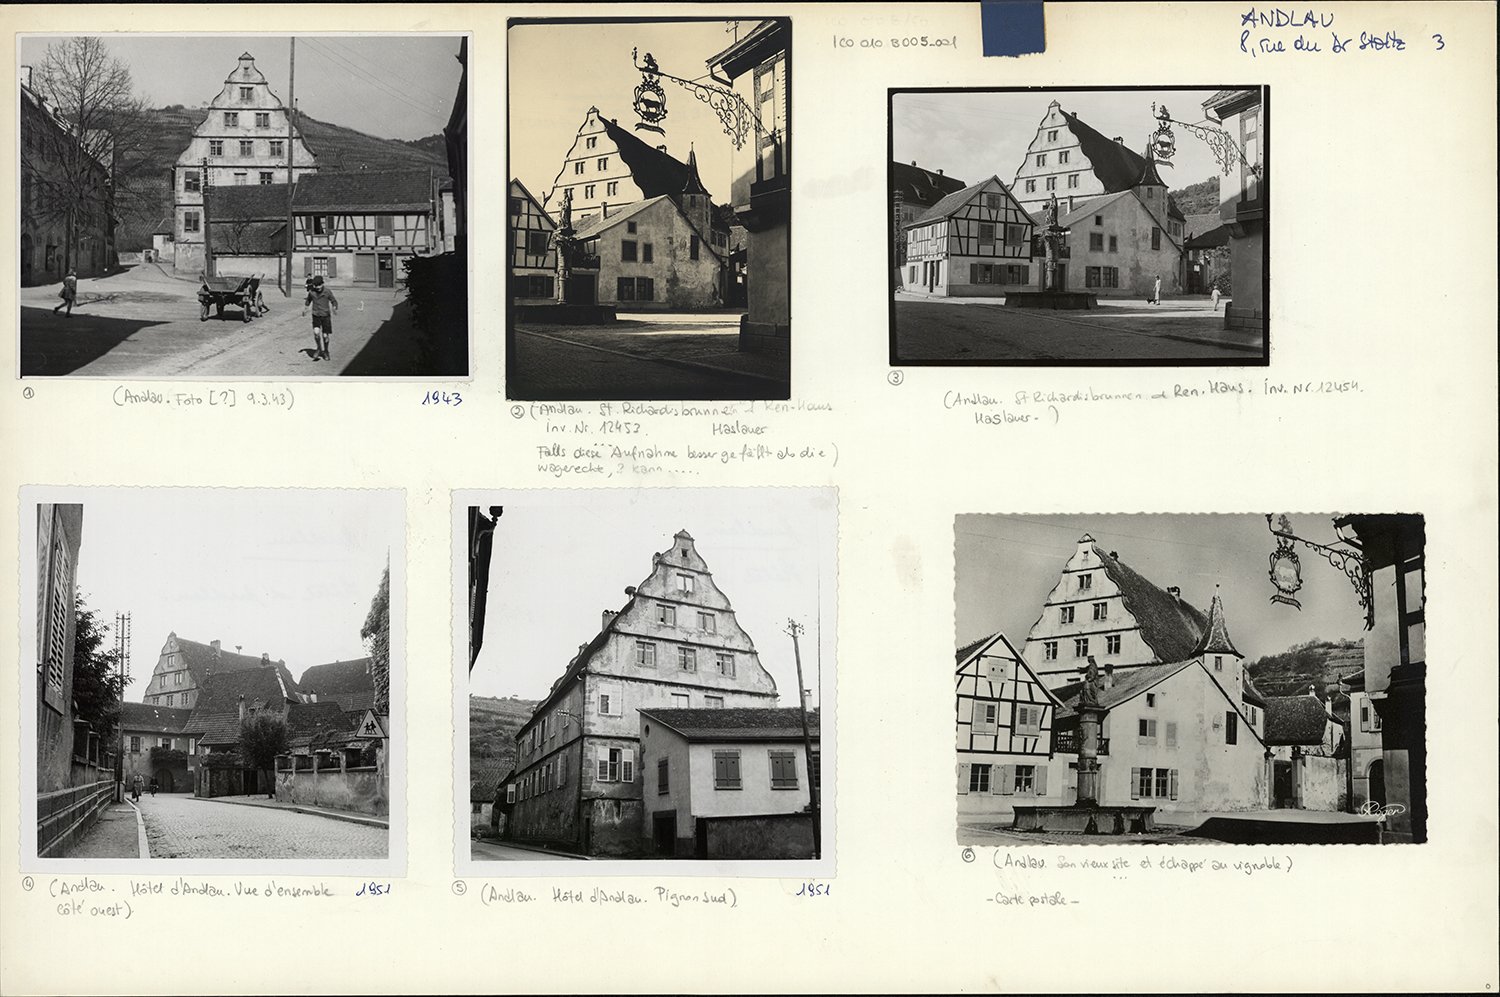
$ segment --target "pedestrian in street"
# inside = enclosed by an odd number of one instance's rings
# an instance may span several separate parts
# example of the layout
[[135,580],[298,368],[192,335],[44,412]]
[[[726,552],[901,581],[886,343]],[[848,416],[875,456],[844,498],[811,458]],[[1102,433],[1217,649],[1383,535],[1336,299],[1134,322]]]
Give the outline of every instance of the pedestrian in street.
[[1211,293],[1211,297],[1214,311],[1217,312],[1220,298],[1220,291],[1216,283],[1214,284]]
[[137,774],[133,777],[132,784],[132,801],[139,801],[141,792],[142,782],[141,775]]
[[62,284],[59,295],[62,300],[53,310],[55,314],[66,306],[66,315],[71,318],[71,312],[77,298],[77,279],[76,270],[70,268]]
[[319,359],[332,360],[328,349],[332,331],[332,315],[338,311],[338,303],[336,298],[326,286],[322,276],[314,276],[302,313],[306,317],[310,308],[312,312],[315,345],[314,362]]
[[158,781],[156,777],[153,777],[150,782],[150,792],[153,797],[156,795],[158,788]]
[[1152,303],[1159,306],[1160,302],[1161,286],[1162,281],[1159,274],[1155,279],[1153,293],[1153,301]]

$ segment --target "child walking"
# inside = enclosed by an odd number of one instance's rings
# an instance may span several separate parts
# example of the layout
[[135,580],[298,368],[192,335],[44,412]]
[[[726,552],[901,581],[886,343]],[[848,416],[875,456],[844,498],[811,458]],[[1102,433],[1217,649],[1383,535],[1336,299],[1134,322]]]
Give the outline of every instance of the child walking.
[[332,315],[338,311],[338,300],[326,286],[322,276],[314,276],[312,280],[302,314],[306,316],[311,308],[315,345],[314,360],[332,360],[328,349],[332,332]]

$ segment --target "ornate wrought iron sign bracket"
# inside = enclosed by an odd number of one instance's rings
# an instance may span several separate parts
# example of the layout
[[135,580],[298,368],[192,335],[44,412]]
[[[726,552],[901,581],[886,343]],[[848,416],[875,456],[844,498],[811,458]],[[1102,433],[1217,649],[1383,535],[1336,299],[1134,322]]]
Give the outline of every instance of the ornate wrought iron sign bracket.
[[1362,552],[1324,545],[1298,537],[1293,533],[1289,518],[1284,514],[1274,517],[1266,513],[1268,528],[1277,539],[1277,548],[1269,557],[1270,564],[1269,577],[1277,592],[1270,601],[1290,605],[1300,610],[1300,604],[1293,596],[1302,585],[1301,564],[1293,545],[1300,543],[1322,556],[1335,568],[1344,573],[1354,588],[1360,605],[1366,613],[1365,630],[1372,630],[1374,623],[1373,591],[1370,571]]
[[1173,120],[1165,104],[1159,107],[1153,102],[1153,112],[1159,124],[1151,140],[1151,146],[1157,160],[1165,164],[1176,152],[1175,139],[1171,126],[1176,125],[1208,145],[1227,177],[1235,166],[1239,165],[1258,178],[1261,173],[1260,165],[1249,161],[1240,145],[1226,132],[1217,128]]
[[642,118],[643,124],[636,126],[661,133],[662,129],[656,126],[666,115],[665,94],[660,85],[659,79],[669,80],[685,88],[714,110],[736,150],[741,149],[752,128],[756,134],[763,134],[765,130],[754,110],[737,94],[732,91],[681,78],[661,72],[655,59],[650,53],[645,53],[644,64],[637,59],[638,49],[632,49],[632,58],[636,69],[642,73],[642,82],[636,89],[635,105],[637,115]]

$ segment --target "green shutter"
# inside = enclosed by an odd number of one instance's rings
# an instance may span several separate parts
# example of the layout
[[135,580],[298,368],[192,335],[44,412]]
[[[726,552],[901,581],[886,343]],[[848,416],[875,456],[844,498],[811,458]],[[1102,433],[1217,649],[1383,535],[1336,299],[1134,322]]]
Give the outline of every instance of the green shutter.
[[1014,795],[1014,765],[1003,765],[998,768],[1000,773],[997,788],[999,793],[1003,795]]
[[1138,766],[1131,769],[1131,777],[1130,798],[1133,800],[1139,799],[1140,774],[1141,770]]
[[1045,796],[1047,792],[1047,767],[1044,765],[1037,765],[1035,771],[1035,795],[1040,796]]

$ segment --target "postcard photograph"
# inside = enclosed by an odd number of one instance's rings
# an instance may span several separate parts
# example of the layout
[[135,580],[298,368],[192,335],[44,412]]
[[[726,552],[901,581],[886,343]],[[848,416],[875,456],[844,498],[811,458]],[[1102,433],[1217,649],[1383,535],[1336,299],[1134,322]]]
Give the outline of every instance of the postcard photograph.
[[34,548],[35,680],[25,679],[25,702],[34,699],[31,760],[22,770],[35,801],[34,846],[22,852],[28,867],[59,871],[373,873],[404,869],[404,497],[402,492],[232,489],[27,489],[23,490],[23,552]]
[[832,696],[835,668],[836,492],[817,488],[711,489],[458,493],[458,536],[468,535],[467,634],[460,634],[456,709],[462,710],[458,748],[459,867],[477,875],[641,873],[807,876],[832,873],[835,752]]
[[1264,365],[1267,361],[1268,87],[890,90],[891,363],[967,365]]
[[1427,839],[1424,521],[1418,514],[958,516],[955,523],[958,639],[955,676],[958,839],[963,844],[1420,843]]
[[287,378],[467,376],[469,352],[466,226],[468,38],[453,34],[165,35],[19,35],[20,169],[19,373],[22,377]]

